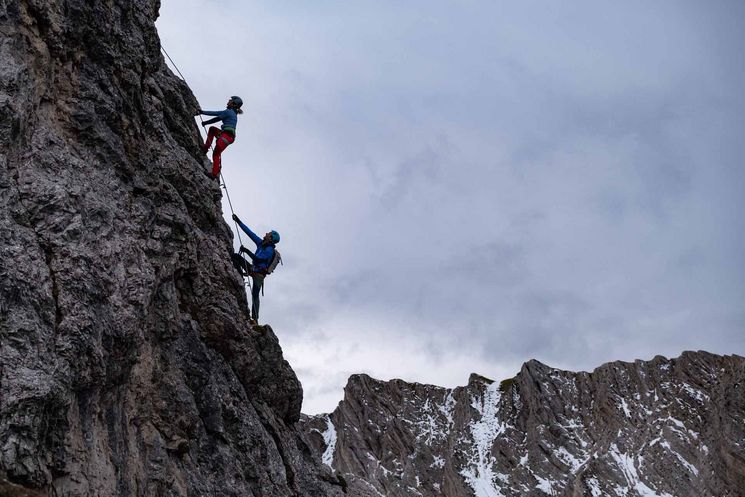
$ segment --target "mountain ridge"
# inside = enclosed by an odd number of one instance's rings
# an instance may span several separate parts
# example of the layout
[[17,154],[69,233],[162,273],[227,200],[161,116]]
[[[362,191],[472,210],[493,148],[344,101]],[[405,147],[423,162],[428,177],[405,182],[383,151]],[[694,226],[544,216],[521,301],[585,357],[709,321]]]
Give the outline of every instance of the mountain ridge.
[[[527,361],[514,378],[495,382],[473,373],[466,385],[453,388],[394,380],[388,381],[350,377],[343,399],[332,413],[304,417],[302,422],[317,454],[349,483],[351,496],[446,495],[450,496],[547,495],[738,495],[745,484],[745,442],[745,427],[745,403],[737,397],[745,381],[745,358],[737,355],[722,356],[702,351],[688,351],[671,360],[659,355],[648,361],[612,361],[587,372],[559,371],[536,360]],[[710,426],[713,422],[730,430],[720,437]],[[717,412],[721,418],[707,419]]]

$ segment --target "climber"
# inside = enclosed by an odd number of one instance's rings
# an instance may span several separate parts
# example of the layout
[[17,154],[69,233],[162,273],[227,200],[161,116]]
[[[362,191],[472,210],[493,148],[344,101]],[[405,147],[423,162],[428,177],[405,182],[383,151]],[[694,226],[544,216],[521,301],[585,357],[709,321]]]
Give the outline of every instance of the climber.
[[[237,215],[233,214],[232,218],[257,246],[255,253],[241,245],[238,253],[233,253],[231,257],[234,264],[241,274],[252,278],[252,303],[251,316],[254,321],[258,322],[260,301],[260,293],[262,289],[265,277],[273,271],[278,263],[281,262],[281,257],[276,249],[276,245],[280,239],[279,233],[273,230],[266,233],[262,239],[240,220]],[[239,253],[245,253],[250,257],[252,264],[248,263]]]
[[243,103],[241,98],[237,96],[232,96],[228,101],[225,110],[219,111],[206,111],[198,108],[198,115],[203,115],[216,116],[215,118],[202,122],[203,127],[221,120],[222,124],[221,129],[214,126],[209,128],[206,141],[202,148],[204,153],[208,152],[213,140],[218,137],[213,154],[213,168],[211,174],[207,174],[213,179],[218,178],[221,170],[221,152],[235,141],[237,121],[237,115],[244,113],[241,109]]

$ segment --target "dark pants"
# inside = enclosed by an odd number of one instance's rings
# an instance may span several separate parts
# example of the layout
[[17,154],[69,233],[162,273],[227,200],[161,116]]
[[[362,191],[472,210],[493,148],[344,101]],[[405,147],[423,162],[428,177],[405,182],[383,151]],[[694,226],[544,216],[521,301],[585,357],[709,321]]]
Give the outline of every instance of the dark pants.
[[263,286],[265,275],[259,272],[255,272],[251,270],[251,267],[245,259],[239,254],[233,253],[231,256],[233,263],[242,276],[250,276],[252,280],[252,298],[251,315],[252,319],[258,321],[259,317],[260,300],[261,290]]
[[258,322],[259,316],[260,298],[261,288],[262,290],[265,275],[258,273],[250,273],[252,280],[252,306],[251,317]]

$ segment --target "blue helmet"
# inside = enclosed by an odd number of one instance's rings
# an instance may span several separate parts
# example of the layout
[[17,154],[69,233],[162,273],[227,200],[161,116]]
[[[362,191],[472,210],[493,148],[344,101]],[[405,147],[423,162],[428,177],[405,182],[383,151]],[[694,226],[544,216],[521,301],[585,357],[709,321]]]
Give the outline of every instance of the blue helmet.
[[271,231],[272,242],[275,244],[279,242],[280,240],[280,236],[278,232],[274,230]]
[[240,108],[243,104],[243,103],[242,99],[238,96],[231,96],[230,99],[236,108]]

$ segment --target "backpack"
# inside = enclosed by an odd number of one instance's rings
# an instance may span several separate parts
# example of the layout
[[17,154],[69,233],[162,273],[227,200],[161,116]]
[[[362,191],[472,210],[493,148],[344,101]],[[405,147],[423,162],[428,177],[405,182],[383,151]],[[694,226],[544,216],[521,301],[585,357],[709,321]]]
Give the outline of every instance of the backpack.
[[281,253],[275,249],[273,257],[266,269],[262,271],[265,275],[271,274],[276,268],[279,264],[283,265],[282,260]]

